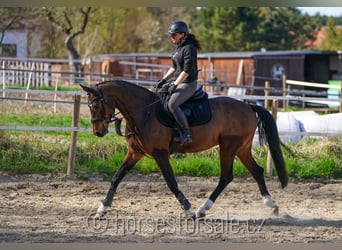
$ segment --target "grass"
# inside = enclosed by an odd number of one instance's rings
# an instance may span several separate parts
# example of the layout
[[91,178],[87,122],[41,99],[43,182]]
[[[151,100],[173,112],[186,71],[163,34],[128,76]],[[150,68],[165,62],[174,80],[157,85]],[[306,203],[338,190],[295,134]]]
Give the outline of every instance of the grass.
[[304,179],[315,178],[327,178],[325,179],[334,178],[342,178],[342,137],[329,137],[331,138],[313,139],[309,139],[303,140],[296,144],[292,144],[291,147],[294,152],[296,156],[294,157],[286,154],[287,164],[287,168],[290,176],[294,176],[299,177]]
[[[57,85],[57,91],[80,91],[80,87],[78,85],[68,86],[63,86],[59,85],[58,87]],[[30,89],[41,90],[47,90],[56,91],[55,86],[42,86],[38,88],[32,88]],[[9,86],[6,86],[7,89],[27,89],[17,84],[13,84]],[[79,82],[82,83],[83,85],[83,82]]]
[[[24,132],[12,134],[2,131],[0,135],[0,171],[19,174],[38,173],[66,173],[67,163],[69,148],[69,142],[67,137],[62,135],[52,135],[45,132]],[[312,179],[337,179],[342,178],[342,138],[324,138],[313,140],[311,139],[303,140],[296,144],[287,145],[295,155],[283,149],[289,176],[291,177],[305,180]],[[112,133],[103,138],[97,138],[87,132],[79,132],[80,136],[78,142],[76,158],[76,173],[100,173],[109,179],[119,167],[123,161],[127,146],[123,138]],[[219,164],[218,149],[215,148],[201,153],[185,155],[173,155],[171,158],[171,164],[176,175],[199,176],[219,176]],[[153,159],[144,157],[133,170],[145,174],[160,172]],[[267,148],[263,147],[258,147],[253,150],[256,161],[262,166],[266,165]],[[234,175],[237,177],[245,177],[250,175],[237,158],[234,163]]]
[[56,147],[54,143],[44,143],[41,141],[39,141],[33,137],[26,135],[20,136],[20,141],[11,139],[9,136],[2,131],[0,134],[0,154],[1,158],[0,163],[0,170],[13,173],[25,174],[32,173],[42,173],[63,171],[60,164],[65,154],[63,151],[62,147]]
[[[69,148],[69,143],[66,138],[62,139],[60,135],[52,135],[45,132],[38,136],[36,132],[28,132],[9,135],[2,132],[0,135],[0,170],[18,174],[58,172],[66,172],[67,163]],[[101,173],[108,176],[112,175],[122,163],[127,147],[125,142],[121,137],[110,135],[103,138],[97,138],[89,135],[89,132],[82,132],[78,134],[88,134],[79,137],[77,149],[76,162],[76,172],[96,173]],[[179,175],[198,176],[215,176],[219,175],[219,159],[216,153],[217,150],[213,149],[203,153],[171,156],[171,162],[175,174]],[[159,169],[153,159],[145,157],[139,162],[133,171],[137,171],[144,174],[159,172]],[[243,176],[247,174],[243,167],[237,165],[235,168],[237,176]]]

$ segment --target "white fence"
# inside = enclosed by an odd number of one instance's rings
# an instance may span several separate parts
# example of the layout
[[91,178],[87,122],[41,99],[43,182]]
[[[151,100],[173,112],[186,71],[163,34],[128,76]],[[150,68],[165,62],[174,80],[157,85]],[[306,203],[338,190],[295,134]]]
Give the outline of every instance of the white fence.
[[[102,61],[91,60],[91,59],[85,61],[79,60],[70,61],[65,59],[31,59],[25,58],[21,59],[15,58],[6,58],[0,57],[0,82],[4,90],[6,86],[17,85],[28,89],[32,87],[35,88],[45,86],[51,86],[69,84],[80,82],[96,83],[101,81],[104,78],[111,78],[112,76],[108,74],[103,74],[101,71],[101,67]],[[70,64],[75,62],[81,64],[83,69],[82,72],[75,72],[70,69]]]
[[46,86],[50,86],[51,70],[51,66],[49,63],[29,61],[9,60],[0,60],[0,67],[1,65],[0,73],[0,77],[3,86],[17,84],[21,86],[24,86],[29,83],[33,87]]

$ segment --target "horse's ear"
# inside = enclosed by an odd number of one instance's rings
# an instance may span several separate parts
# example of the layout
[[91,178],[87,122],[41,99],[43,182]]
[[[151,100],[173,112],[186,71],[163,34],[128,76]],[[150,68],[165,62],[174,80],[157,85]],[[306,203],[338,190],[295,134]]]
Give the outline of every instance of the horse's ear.
[[88,92],[87,93],[91,92],[91,89],[88,87],[84,85],[80,84],[80,85],[84,91]]

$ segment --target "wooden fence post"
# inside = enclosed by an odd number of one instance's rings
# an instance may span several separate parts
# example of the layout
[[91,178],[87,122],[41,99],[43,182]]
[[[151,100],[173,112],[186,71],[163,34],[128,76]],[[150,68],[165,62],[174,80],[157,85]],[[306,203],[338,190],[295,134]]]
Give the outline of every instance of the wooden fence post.
[[282,95],[284,98],[282,102],[282,106],[284,111],[288,110],[287,109],[287,100],[286,102],[285,98],[287,94],[286,83],[286,75],[284,74],[282,78]]
[[[267,172],[268,176],[272,176],[273,174],[273,160],[271,155],[270,150],[268,150],[267,159]],[[273,98],[272,105],[272,115],[274,118],[276,122],[277,119],[278,104],[278,100],[274,99]]]
[[340,94],[339,92],[340,96],[339,94],[340,103],[339,108],[339,112],[342,112],[342,81],[340,81]]
[[[263,96],[268,97],[269,95],[270,90],[269,92],[270,85],[270,82],[269,81],[265,81],[265,95]],[[265,98],[264,102],[264,106],[267,110],[268,108],[268,100],[269,99]]]
[[[6,81],[5,83],[6,76],[5,65],[5,61],[3,61],[2,66],[1,73],[2,71],[2,87],[4,91],[6,89]],[[4,99],[6,95],[5,92],[3,92],[2,95],[2,96]]]
[[[68,164],[67,175],[70,177],[72,177],[74,173],[75,160],[76,152],[77,132],[78,131],[72,131],[71,134],[71,142],[69,150]],[[81,96],[79,95],[75,95],[74,100],[74,105],[72,121],[72,127],[78,127],[78,123],[80,110],[80,106]]]
[[[31,71],[29,72],[28,81],[26,89],[29,90],[30,88],[31,83],[32,79],[32,76],[34,68],[34,64],[32,64]],[[27,102],[28,96],[28,92],[26,92],[25,97],[25,105]]]

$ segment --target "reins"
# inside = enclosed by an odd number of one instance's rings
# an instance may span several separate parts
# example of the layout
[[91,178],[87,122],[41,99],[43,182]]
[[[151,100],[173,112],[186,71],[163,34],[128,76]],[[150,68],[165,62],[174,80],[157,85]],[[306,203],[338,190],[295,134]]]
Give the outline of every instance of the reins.
[[[116,133],[120,136],[124,137],[128,137],[133,135],[137,132],[131,132],[125,135],[122,134],[120,129],[119,128],[121,125],[122,118],[117,118],[116,116],[122,112],[119,111],[113,116],[114,118],[115,119],[110,121],[115,123],[115,125]],[[157,99],[157,100],[145,106],[138,110],[140,110],[141,111],[150,107],[154,105],[160,101],[160,98]],[[150,115],[150,112],[149,111],[147,116],[145,116],[145,117],[147,121]],[[146,122],[143,123],[146,124]]]

